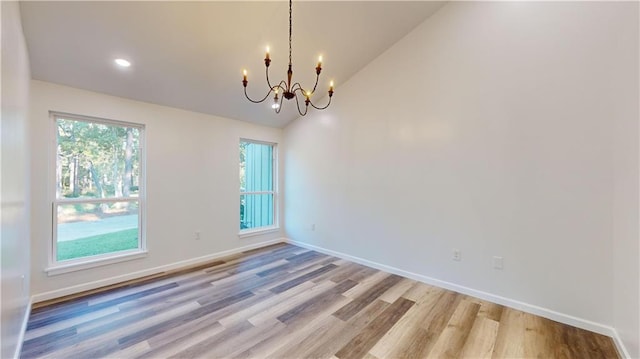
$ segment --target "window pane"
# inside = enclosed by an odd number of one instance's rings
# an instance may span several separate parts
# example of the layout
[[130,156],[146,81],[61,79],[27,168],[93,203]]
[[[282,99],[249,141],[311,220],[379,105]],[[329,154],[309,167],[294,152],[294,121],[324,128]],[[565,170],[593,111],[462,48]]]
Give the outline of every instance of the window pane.
[[274,210],[274,194],[248,194],[240,196],[240,230],[269,226],[274,226],[274,218],[273,214]]
[[240,143],[240,172],[241,192],[273,191],[273,145],[248,142],[244,141]]
[[139,219],[138,202],[97,203],[63,204],[57,205],[57,260],[61,261],[140,248],[139,247]]
[[58,117],[56,121],[57,140],[56,181],[56,198],[94,198],[137,197],[140,180],[140,157],[139,148],[140,130],[136,128],[66,119]]

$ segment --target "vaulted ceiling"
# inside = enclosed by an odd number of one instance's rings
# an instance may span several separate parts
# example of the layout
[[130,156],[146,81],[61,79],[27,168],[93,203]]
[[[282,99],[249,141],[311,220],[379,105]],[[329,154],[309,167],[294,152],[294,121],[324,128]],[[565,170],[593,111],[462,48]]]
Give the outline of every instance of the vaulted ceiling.
[[[273,80],[285,79],[288,56],[288,1],[240,2],[96,2],[90,1],[68,2],[21,2],[22,21],[30,58],[33,78],[117,96],[281,128],[298,116],[294,103],[285,103],[279,115],[274,114],[268,101],[258,105],[249,103],[244,97],[241,81],[243,67],[249,71],[249,94],[261,98],[267,91],[264,73],[265,46],[270,45],[272,59],[270,74]],[[318,55],[323,55],[323,71],[318,87],[324,92],[332,78],[336,83],[335,101],[340,101],[340,85],[441,7],[443,2],[359,1],[306,1],[293,3],[293,53],[294,79],[304,84],[312,84]],[[117,57],[131,60],[132,66],[126,69],[116,67],[113,62]]]

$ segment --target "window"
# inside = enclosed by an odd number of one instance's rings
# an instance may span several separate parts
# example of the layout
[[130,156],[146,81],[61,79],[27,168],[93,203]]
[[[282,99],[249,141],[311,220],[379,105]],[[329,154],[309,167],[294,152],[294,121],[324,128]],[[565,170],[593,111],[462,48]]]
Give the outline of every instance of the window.
[[241,233],[261,232],[263,230],[273,229],[277,228],[276,207],[276,172],[275,168],[276,150],[275,144],[247,140],[240,140],[240,229]]
[[55,198],[53,204],[53,232],[52,267],[92,262],[144,252],[145,246],[142,230],[144,179],[142,149],[144,129],[142,125],[53,113],[55,132]]

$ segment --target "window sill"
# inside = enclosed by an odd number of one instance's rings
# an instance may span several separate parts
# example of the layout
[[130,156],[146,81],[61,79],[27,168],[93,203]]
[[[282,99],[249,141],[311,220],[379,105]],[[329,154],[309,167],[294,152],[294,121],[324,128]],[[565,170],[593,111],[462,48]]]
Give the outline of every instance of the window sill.
[[242,239],[243,238],[251,237],[270,233],[278,232],[281,229],[278,227],[266,227],[262,228],[246,230],[239,232],[238,237]]
[[45,271],[48,276],[54,276],[66,273],[84,270],[96,267],[108,265],[133,260],[143,258],[147,256],[148,252],[146,251],[139,251],[131,252],[109,257],[96,259],[90,259],[80,262],[56,265],[56,266],[45,268]]

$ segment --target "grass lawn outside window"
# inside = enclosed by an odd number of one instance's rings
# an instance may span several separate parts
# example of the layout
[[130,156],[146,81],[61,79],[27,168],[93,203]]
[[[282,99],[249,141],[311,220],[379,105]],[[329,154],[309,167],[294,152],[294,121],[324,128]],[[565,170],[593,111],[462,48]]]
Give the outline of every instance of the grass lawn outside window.
[[59,242],[57,256],[59,261],[116,252],[135,249],[138,248],[138,228],[124,230],[67,241]]

